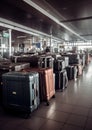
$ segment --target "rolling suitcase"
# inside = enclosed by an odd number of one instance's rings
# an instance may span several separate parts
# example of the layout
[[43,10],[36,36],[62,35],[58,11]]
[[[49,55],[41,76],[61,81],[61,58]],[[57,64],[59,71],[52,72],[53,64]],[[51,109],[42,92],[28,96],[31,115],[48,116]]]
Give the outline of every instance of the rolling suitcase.
[[77,66],[70,66],[66,67],[66,68],[68,80],[76,79],[77,77]]
[[66,70],[61,70],[63,71],[56,71],[55,74],[55,90],[59,90],[63,91],[67,86],[68,82]]
[[72,80],[73,78],[73,70],[74,66],[70,66],[66,67],[66,68],[68,80]]
[[[36,109],[37,109],[37,108],[39,104],[39,96],[38,92],[39,93],[37,88],[38,86],[36,82],[37,81],[39,85],[39,82],[37,80],[37,76],[38,78],[37,74],[33,73],[23,72],[9,72],[5,74],[4,73],[2,77],[3,81],[3,104],[4,108],[8,109],[12,109],[16,111],[20,111],[24,113],[27,113],[28,114]],[[36,75],[36,80],[35,78]]]
[[55,91],[54,84],[53,73],[53,69],[48,69],[44,71],[45,79],[45,89],[46,87],[44,95],[45,99],[46,97],[47,103],[48,104],[51,97],[55,97]]
[[0,65],[0,103],[2,103],[2,74],[12,71],[19,71],[25,68],[29,68],[30,64],[28,63],[17,63],[5,62],[1,62]]
[[0,76],[0,105],[2,105],[2,80]]

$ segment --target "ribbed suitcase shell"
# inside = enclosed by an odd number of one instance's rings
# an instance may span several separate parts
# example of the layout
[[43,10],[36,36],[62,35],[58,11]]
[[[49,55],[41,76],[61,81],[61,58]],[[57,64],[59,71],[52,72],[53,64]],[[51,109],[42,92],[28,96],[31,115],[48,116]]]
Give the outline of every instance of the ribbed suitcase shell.
[[36,93],[40,93],[39,92],[37,88],[38,86],[36,82],[36,81],[39,83],[37,80],[37,73],[36,75],[36,79],[34,78],[35,76],[35,74],[30,73],[26,72],[8,72],[10,73],[3,74],[2,78],[3,80],[3,104],[5,108],[8,108],[29,113],[33,111],[38,108],[39,102],[38,104],[39,98],[39,94]]
[[30,64],[28,63],[18,63],[4,62],[0,62],[0,103],[2,103],[2,74],[12,71],[19,71],[25,68],[29,68]]
[[67,75],[65,74],[67,74],[65,70],[61,70],[63,71],[56,71],[55,74],[55,88],[56,90],[60,90],[63,91],[67,86],[67,81],[68,83],[67,79]]
[[77,77],[77,66],[70,66],[66,67],[66,68],[68,79],[69,80],[76,79]]
[[73,70],[74,66],[70,66],[66,67],[66,68],[68,80],[72,80],[73,78]]
[[53,97],[55,96],[55,91],[54,82],[53,73],[53,69],[51,68],[43,69],[45,68],[33,68],[29,69],[25,69],[24,71],[38,72],[39,74],[39,84],[40,98],[41,103],[42,101],[46,101],[47,105],[49,104],[49,100]]

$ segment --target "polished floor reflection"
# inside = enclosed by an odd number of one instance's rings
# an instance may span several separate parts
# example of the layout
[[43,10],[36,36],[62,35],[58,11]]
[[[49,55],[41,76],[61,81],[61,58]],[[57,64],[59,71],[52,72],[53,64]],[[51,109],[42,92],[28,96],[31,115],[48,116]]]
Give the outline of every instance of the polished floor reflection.
[[69,80],[68,88],[67,88],[62,92],[56,92],[56,98],[51,99],[50,101],[50,105],[48,106],[47,107],[44,103],[39,106],[38,110],[32,113],[28,119],[25,119],[19,116],[12,115],[3,111],[2,106],[0,108],[0,130],[4,130],[8,129],[11,130],[92,130],[92,62],[90,62],[90,63],[83,71],[83,75],[79,77],[78,78],[76,81],[71,80],[70,82]]

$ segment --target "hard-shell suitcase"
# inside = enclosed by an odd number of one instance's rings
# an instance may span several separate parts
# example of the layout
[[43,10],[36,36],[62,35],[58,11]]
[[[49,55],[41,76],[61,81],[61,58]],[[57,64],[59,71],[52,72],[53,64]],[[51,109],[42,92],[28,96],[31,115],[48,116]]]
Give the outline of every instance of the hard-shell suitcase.
[[54,82],[53,73],[53,69],[51,68],[46,68],[48,69],[42,68],[33,68],[29,69],[22,70],[24,71],[38,72],[39,74],[39,86],[40,100],[41,102],[44,101],[48,104],[46,105],[49,105],[49,100],[53,97],[55,97],[55,91]]
[[0,97],[0,102],[2,102],[2,74],[12,71],[19,71],[25,68],[29,68],[30,64],[28,63],[18,63],[4,62],[0,62],[0,94],[1,92]]
[[77,77],[77,67],[75,66],[70,66],[66,67],[66,68],[68,80],[76,79]]
[[[9,72],[5,74],[4,73],[2,77],[3,81],[3,104],[4,108],[11,109],[23,112],[28,114],[36,109],[37,109],[37,108],[39,104],[39,94],[38,94],[39,92],[37,86],[38,88],[38,86],[36,82],[37,81],[39,85],[39,82],[37,80],[37,76],[38,78],[37,74],[33,73],[25,72]],[[35,76],[36,74],[36,78],[35,80]]]
[[67,66],[66,68],[68,80],[72,80],[73,78],[73,72],[72,72],[74,67],[72,66]]
[[6,73],[10,71],[11,71],[11,67],[10,69],[4,68],[0,68],[0,104],[2,104],[2,82],[3,84],[2,79],[2,74]]
[[44,71],[45,79],[45,83],[46,87],[45,85],[46,90],[44,91],[47,91],[43,94],[46,94],[44,96],[48,102],[50,99],[50,98],[55,96],[55,91],[54,84],[53,73],[53,69],[48,69]]
[[2,79],[0,77],[0,105],[2,105]]
[[66,70],[61,70],[63,71],[56,71],[55,74],[55,90],[59,90],[63,91],[67,86],[68,82]]
[[19,71],[26,68],[30,68],[30,63],[17,63],[13,64],[14,66],[14,71]]
[[65,68],[65,64],[64,60],[59,59],[61,60],[58,59],[54,61],[54,73],[56,71],[60,71],[64,69]]

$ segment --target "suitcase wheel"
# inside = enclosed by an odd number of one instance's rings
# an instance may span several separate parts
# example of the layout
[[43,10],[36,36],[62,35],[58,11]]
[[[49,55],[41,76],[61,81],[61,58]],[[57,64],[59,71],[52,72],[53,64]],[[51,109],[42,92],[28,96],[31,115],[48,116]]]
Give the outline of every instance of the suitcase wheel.
[[63,90],[65,89],[61,89],[61,92],[65,91]]
[[46,103],[46,104],[48,107],[50,103],[49,102],[48,100]]
[[52,98],[55,98],[55,95],[53,95]]
[[29,113],[25,113],[24,115],[24,119],[28,119],[29,115],[31,114]]

